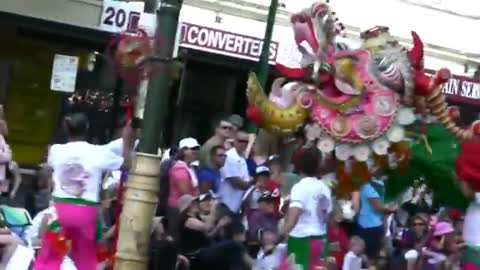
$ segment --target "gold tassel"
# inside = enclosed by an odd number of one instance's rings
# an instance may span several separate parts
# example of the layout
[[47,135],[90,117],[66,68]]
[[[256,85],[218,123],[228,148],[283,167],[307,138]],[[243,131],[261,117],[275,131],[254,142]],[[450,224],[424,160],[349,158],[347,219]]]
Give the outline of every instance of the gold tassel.
[[426,149],[430,156],[431,155],[432,155],[433,152],[428,140],[427,136],[424,134],[422,134],[422,139],[425,145]]

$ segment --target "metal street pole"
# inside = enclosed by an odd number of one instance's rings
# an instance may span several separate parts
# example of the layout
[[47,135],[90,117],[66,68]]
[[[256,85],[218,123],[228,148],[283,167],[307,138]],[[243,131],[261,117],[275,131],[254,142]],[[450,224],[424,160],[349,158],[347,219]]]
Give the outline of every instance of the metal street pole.
[[[257,66],[257,70],[256,74],[259,82],[263,90],[265,91],[266,84],[269,72],[269,64],[270,48],[273,31],[274,28],[276,15],[278,7],[278,0],[271,0],[271,2],[267,19],[266,28],[263,43],[262,52]],[[257,133],[258,127],[254,123],[250,122],[247,125],[247,130],[251,133]]]
[[273,31],[274,28],[276,15],[278,7],[278,0],[272,0],[270,5],[269,10],[264,38],[261,56],[257,68],[257,76],[261,86],[265,89],[269,71],[269,64],[270,48]]
[[[164,129],[168,110],[168,104],[170,93],[170,61],[158,61],[157,65],[162,72],[156,74],[149,80],[144,113],[142,123],[142,136],[136,156],[126,186],[122,213],[120,218],[118,246],[116,255],[115,270],[146,270],[148,265],[152,223],[158,201],[159,187],[158,179],[160,158],[157,153],[161,142],[160,135]],[[160,38],[161,42],[155,42],[155,57],[159,59],[171,59],[174,48],[179,16],[183,0],[161,0],[159,9],[157,0],[145,0],[145,13],[157,13],[157,24],[156,37]]]

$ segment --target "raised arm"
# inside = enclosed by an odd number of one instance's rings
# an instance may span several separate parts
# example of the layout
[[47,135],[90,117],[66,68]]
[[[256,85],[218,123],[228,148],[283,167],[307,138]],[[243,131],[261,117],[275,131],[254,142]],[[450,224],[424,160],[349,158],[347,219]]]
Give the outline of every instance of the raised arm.
[[0,135],[0,163],[7,163],[11,161],[12,159],[12,152],[10,146],[7,144],[2,135]]

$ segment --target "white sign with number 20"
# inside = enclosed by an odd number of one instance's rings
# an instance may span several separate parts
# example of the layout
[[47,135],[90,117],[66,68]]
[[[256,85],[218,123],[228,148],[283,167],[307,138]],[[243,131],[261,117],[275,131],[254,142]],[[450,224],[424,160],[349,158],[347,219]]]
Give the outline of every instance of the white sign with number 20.
[[135,32],[138,28],[140,20],[141,15],[143,12],[144,6],[144,2],[128,2],[108,0],[103,0],[103,10],[100,23],[100,28],[105,31],[117,33],[122,32]]

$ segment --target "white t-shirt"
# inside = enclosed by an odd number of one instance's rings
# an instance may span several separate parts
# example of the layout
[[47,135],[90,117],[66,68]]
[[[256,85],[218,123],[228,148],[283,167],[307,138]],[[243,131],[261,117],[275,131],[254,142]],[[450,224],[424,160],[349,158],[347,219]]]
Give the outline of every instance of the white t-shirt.
[[471,246],[480,246],[480,232],[479,228],[480,220],[480,203],[476,202],[472,202],[467,209],[464,221],[463,232],[463,238],[466,245]]
[[361,270],[362,268],[362,261],[361,257],[357,256],[354,252],[350,251],[345,255],[345,257],[344,258],[342,270]]
[[[103,189],[107,189],[112,186],[120,184],[121,177],[122,173],[120,170],[115,170],[117,171],[112,171],[104,184]],[[123,138],[119,138],[113,141],[104,146],[110,149],[111,151],[117,155],[122,156],[123,154]],[[138,145],[140,140],[136,140],[134,144],[134,148],[135,150]],[[133,150],[131,154],[133,160],[135,153]]]
[[103,146],[93,145],[83,141],[71,142],[65,144],[56,144],[51,147],[48,157],[48,165],[53,168],[53,180],[55,185],[53,193],[53,197],[64,198],[78,198],[94,202],[99,202],[99,194],[102,177],[102,172],[118,170],[124,162],[123,157],[112,152],[108,146]]
[[[104,146],[107,147],[111,151],[117,155],[120,156],[124,155],[123,154],[123,138],[119,138],[115,140],[114,140]],[[139,140],[137,139],[134,144],[134,148],[135,150],[139,143]],[[134,154],[134,152],[133,151],[132,154],[132,158]]]
[[223,203],[229,207],[229,209],[235,213],[239,212],[241,206],[244,190],[240,190],[233,187],[226,179],[227,178],[238,177],[247,182],[249,181],[249,176],[247,164],[245,159],[237,153],[236,149],[233,148],[226,152],[227,157],[224,166],[221,170],[223,177],[219,192],[220,197]]
[[326,234],[326,229],[328,220],[328,216],[332,209],[331,189],[322,181],[313,177],[307,177],[302,179],[292,187],[290,198],[290,207],[297,207],[303,210],[296,225],[290,233],[290,236],[297,237],[320,236]]

